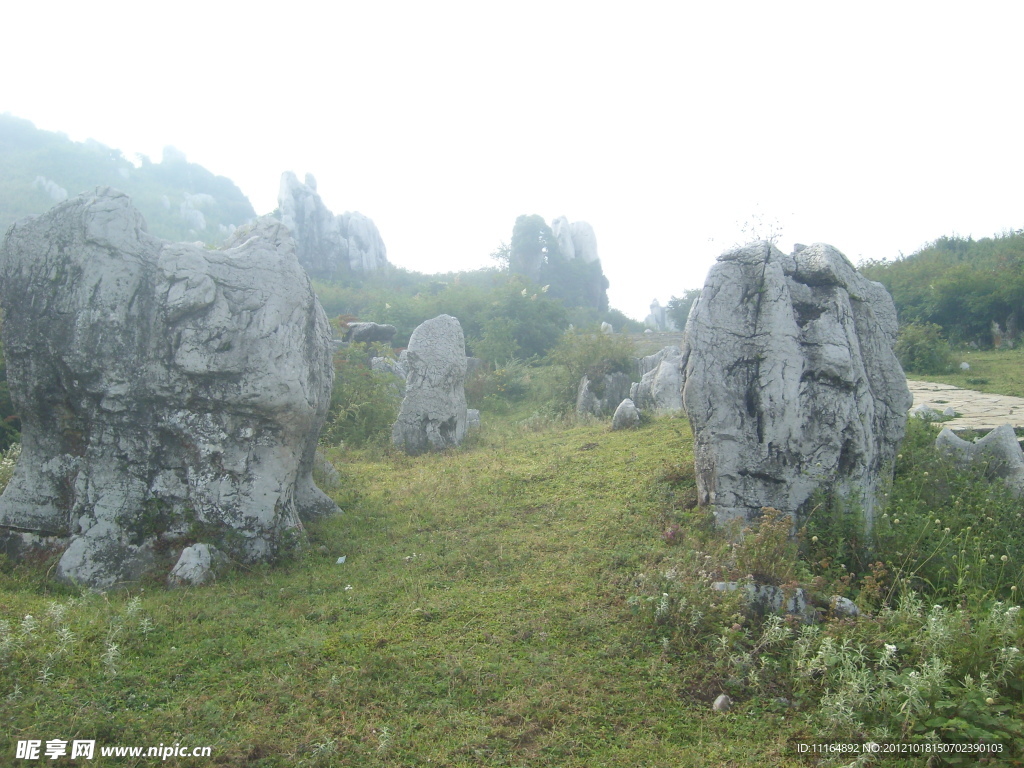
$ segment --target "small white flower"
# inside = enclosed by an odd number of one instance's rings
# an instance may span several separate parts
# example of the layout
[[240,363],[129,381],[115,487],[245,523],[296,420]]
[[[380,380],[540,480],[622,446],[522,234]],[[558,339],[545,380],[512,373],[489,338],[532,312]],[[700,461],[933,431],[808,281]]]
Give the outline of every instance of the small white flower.
[[353,589],[352,585],[348,584],[344,587],[344,591],[349,591]]

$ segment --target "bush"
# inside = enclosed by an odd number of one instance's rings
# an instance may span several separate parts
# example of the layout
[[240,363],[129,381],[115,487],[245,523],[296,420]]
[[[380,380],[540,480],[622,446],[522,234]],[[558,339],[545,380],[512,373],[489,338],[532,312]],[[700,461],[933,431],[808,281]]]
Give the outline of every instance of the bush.
[[553,398],[560,409],[567,409],[574,406],[580,381],[584,375],[592,379],[615,372],[633,373],[636,364],[635,349],[630,339],[619,335],[571,330],[564,333],[547,357],[547,363],[558,370],[555,378]]
[[356,447],[386,439],[397,416],[400,403],[400,384],[392,374],[371,370],[369,362],[373,352],[366,344],[354,343],[337,351],[334,358],[335,376],[329,414],[321,436],[322,443],[334,445],[343,444]]
[[931,323],[909,323],[901,328],[894,351],[905,371],[927,374],[940,374],[950,372],[953,367],[952,353],[948,342],[943,338],[941,326]]
[[511,360],[505,365],[492,369],[481,365],[466,381],[465,389],[468,407],[483,410],[501,412],[507,411],[511,405],[525,399],[529,393],[532,375],[530,367],[519,361]]

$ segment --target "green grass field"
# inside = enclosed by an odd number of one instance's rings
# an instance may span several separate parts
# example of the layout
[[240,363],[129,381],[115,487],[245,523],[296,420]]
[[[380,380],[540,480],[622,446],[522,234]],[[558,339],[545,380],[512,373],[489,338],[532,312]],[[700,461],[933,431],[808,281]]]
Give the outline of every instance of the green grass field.
[[[50,577],[54,560],[0,565],[0,765],[32,765],[14,758],[19,740],[95,739],[99,746],[210,746],[211,758],[46,760],[51,765],[302,766],[542,766],[615,767],[847,765],[851,761],[797,753],[797,745],[883,733],[903,742],[999,743],[1012,750],[1024,742],[1024,664],[1010,650],[1024,645],[1018,590],[1024,588],[1019,503],[997,489],[952,474],[933,453],[927,425],[917,425],[901,452],[887,515],[879,520],[871,564],[840,516],[817,521],[814,541],[764,529],[738,545],[711,530],[695,503],[692,436],[686,419],[656,418],[635,431],[611,432],[607,425],[531,418],[520,404],[500,417],[485,414],[485,428],[460,450],[412,458],[381,450],[327,450],[341,478],[331,492],[345,513],[309,527],[309,545],[278,566],[234,567],[210,587],[172,591],[155,581],[99,595],[60,585]],[[735,599],[709,589],[713,579],[742,579],[756,560],[757,570],[784,573],[825,597],[842,592],[867,611],[859,621],[831,619],[816,626],[746,617]],[[1006,386],[1019,384],[1014,353],[972,355],[972,374]],[[736,700],[729,713],[712,712],[711,701],[725,691]],[[889,766],[930,764],[921,758],[884,760]],[[1018,765],[1016,756],[986,765]]]
[[965,371],[959,370],[943,375],[933,375],[910,373],[908,378],[950,384],[958,387],[996,394],[1024,397],[1024,348],[1010,350],[960,350],[953,352],[957,367],[962,361],[968,363],[971,369]]
[[[772,712],[754,700],[726,714],[712,713],[710,702],[722,689],[712,680],[695,680],[661,649],[656,633],[634,620],[627,603],[636,574],[656,568],[668,549],[663,540],[665,486],[656,479],[691,460],[691,438],[686,420],[665,418],[635,433],[611,433],[606,426],[484,434],[466,451],[418,458],[334,453],[343,481],[335,493],[346,514],[313,527],[311,549],[283,567],[237,570],[210,587],[172,592],[155,583],[124,594],[83,595],[50,582],[43,565],[8,566],[0,580],[0,616],[8,622],[8,645],[0,692],[0,712],[7,727],[0,741],[0,763],[9,760],[22,739],[97,739],[100,744],[213,746],[213,758],[164,764],[287,766],[570,766],[795,765],[791,739],[811,737],[801,714]],[[27,614],[39,623],[26,635],[22,625]],[[118,765],[152,764],[121,758]]]

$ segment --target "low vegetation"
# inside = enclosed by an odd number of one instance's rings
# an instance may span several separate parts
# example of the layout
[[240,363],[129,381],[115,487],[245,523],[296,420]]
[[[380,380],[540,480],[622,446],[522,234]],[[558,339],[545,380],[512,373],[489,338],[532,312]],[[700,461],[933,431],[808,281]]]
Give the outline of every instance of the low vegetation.
[[[989,765],[1013,765],[1022,758],[1024,691],[1020,594],[1024,587],[1024,534],[1018,502],[979,476],[952,471],[932,450],[930,426],[913,421],[875,527],[865,532],[859,511],[820,498],[792,537],[789,519],[770,513],[743,539],[717,531],[696,504],[691,435],[685,419],[658,418],[629,433],[529,409],[544,368],[493,371],[482,402],[499,404],[461,451],[408,459],[370,438],[365,449],[324,447],[335,474],[330,490],[346,514],[310,527],[310,545],[276,568],[236,566],[211,587],[170,592],[156,581],[100,596],[57,584],[49,576],[53,560],[3,564],[0,573],[0,711],[10,726],[0,743],[0,754],[12,755],[19,738],[96,739],[100,744],[212,746],[213,759],[169,758],[167,765],[343,766],[510,766],[847,765],[856,757],[800,753],[798,747],[832,740],[1003,749],[983,756]],[[791,592],[803,587],[824,620],[808,624],[794,617],[749,615],[736,592],[712,590],[712,582],[744,582],[752,576]],[[844,596],[861,607],[860,618],[831,617],[831,597]],[[932,753],[932,765],[977,765],[978,754]],[[735,700],[731,712],[714,712],[710,703],[723,692]],[[926,765],[925,756],[887,761],[890,765]]]

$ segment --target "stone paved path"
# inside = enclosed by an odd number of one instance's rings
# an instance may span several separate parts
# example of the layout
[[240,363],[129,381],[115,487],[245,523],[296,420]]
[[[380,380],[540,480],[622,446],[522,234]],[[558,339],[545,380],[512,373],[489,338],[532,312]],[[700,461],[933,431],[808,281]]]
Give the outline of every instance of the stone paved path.
[[955,431],[974,430],[990,430],[1002,424],[1009,424],[1015,428],[1024,428],[1024,398],[992,394],[958,388],[951,385],[920,381],[908,380],[908,385],[914,399],[914,408],[923,403],[940,412],[951,406],[959,415],[954,419],[943,422],[943,426]]

